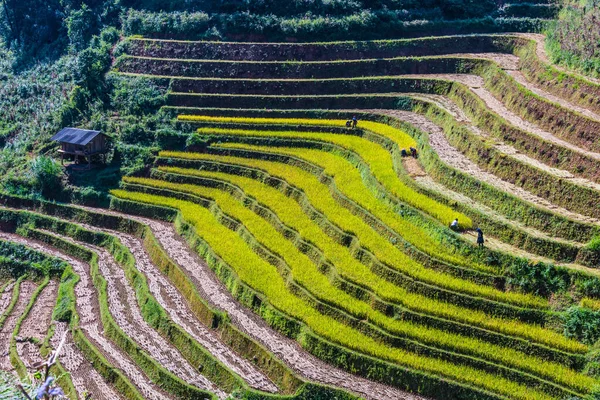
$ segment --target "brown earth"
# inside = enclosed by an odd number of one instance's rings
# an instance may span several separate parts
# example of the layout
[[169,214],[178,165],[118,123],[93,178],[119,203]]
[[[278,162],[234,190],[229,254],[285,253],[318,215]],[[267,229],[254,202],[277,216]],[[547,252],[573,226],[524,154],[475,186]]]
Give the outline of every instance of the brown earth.
[[118,326],[135,342],[161,365],[176,376],[188,383],[217,394],[222,400],[228,395],[199,373],[196,368],[189,364],[177,349],[144,321],[139,308],[135,292],[129,283],[123,269],[117,264],[111,254],[103,248],[92,246],[82,242],[77,242],[77,244],[84,247],[98,255],[98,263],[100,272],[107,281],[107,286],[109,309]]
[[35,303],[27,316],[22,323],[17,336],[23,340],[17,342],[17,351],[21,359],[29,370],[34,365],[43,361],[38,345],[28,339],[33,339],[38,342],[42,342],[46,336],[52,322],[52,314],[58,293],[58,285],[56,281],[50,280],[39,295]]
[[19,290],[18,299],[14,307],[4,322],[0,330],[0,370],[11,371],[13,367],[10,361],[9,353],[10,341],[18,320],[24,312],[31,299],[32,295],[37,288],[38,284],[25,280],[21,282]]
[[[96,289],[91,279],[89,265],[45,244],[41,243],[12,234],[0,233],[0,238],[13,241],[22,244],[49,255],[62,259],[71,265],[75,273],[79,274],[80,280],[75,287],[76,307],[80,318],[79,323],[82,330],[87,337],[112,365],[120,369],[138,389],[145,398],[156,400],[166,400],[172,398],[153,383],[126,354],[103,335],[103,327],[101,321]],[[79,374],[78,370],[68,370],[72,375],[77,376],[82,385],[83,390],[91,393],[92,387],[88,387],[87,378]],[[110,400],[114,398],[111,393],[115,392],[111,386],[111,391],[94,393],[92,398]],[[79,356],[71,354],[67,351],[58,358],[62,364],[64,359],[72,359],[75,364]]]
[[[146,276],[151,293],[166,311],[174,322],[180,326],[215,357],[233,371],[239,375],[254,389],[272,393],[277,392],[277,386],[273,383],[251,363],[234,352],[221,342],[210,329],[200,323],[190,310],[184,298],[162,273],[152,263],[144,247],[142,240],[133,236],[110,230],[101,230],[117,237],[132,253],[136,260],[136,268]],[[91,230],[99,230],[90,226],[82,225]]]
[[0,313],[4,313],[11,301],[12,296],[12,292],[15,284],[15,281],[11,281],[4,289],[2,293],[0,295]]
[[[63,350],[59,356],[59,361],[63,368],[69,372],[72,381],[79,398],[84,398],[86,394],[90,394],[92,400],[106,399],[114,400],[123,398],[114,389],[112,386],[108,385],[100,375],[85,358],[73,341],[70,331],[68,331],[66,341],[63,346]],[[69,328],[67,323],[63,322],[54,322],[55,326],[55,331],[50,343],[53,348],[57,348],[64,334]]]

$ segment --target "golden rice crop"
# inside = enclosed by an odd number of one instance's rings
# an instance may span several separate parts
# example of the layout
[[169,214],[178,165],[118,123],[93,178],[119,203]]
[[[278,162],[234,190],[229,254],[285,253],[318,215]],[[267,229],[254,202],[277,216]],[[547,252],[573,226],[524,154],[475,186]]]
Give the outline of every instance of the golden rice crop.
[[[410,205],[431,215],[448,226],[453,219],[459,218],[463,227],[472,229],[472,221],[467,216],[448,207],[414,190],[399,179],[395,169],[391,153],[379,145],[362,138],[350,135],[333,134],[306,132],[274,131],[261,131],[237,129],[224,129],[202,128],[197,131],[202,134],[219,135],[219,134],[239,136],[261,137],[296,138],[321,141],[338,145],[356,153],[368,164],[373,175],[391,194]],[[396,136],[402,135],[411,138],[399,131]]]
[[[374,310],[367,304],[357,300],[331,285],[327,277],[323,275],[307,256],[298,251],[294,244],[273,228],[269,223],[247,208],[238,200],[228,193],[217,189],[187,184],[179,184],[153,179],[124,177],[124,181],[128,182],[193,194],[214,200],[224,212],[239,221],[267,248],[283,257],[291,269],[295,279],[317,297],[329,304],[334,304],[360,319],[367,319],[378,326],[393,334],[404,336],[432,345],[452,348],[456,351],[471,354],[513,367],[522,369],[586,392],[594,380],[590,377],[579,374],[558,364],[544,361],[513,350],[474,339],[390,318]],[[275,212],[285,224],[303,234],[320,249],[343,275],[368,275],[361,280],[361,284],[368,284],[369,280],[381,280],[351,256],[348,249],[336,243],[330,238],[311,220],[304,213],[298,204],[277,190],[248,178],[229,175],[235,183],[241,183],[244,190],[249,189],[249,194]],[[227,175],[220,173],[201,174],[201,176]],[[167,171],[179,172],[168,167]],[[554,334],[546,330],[544,334]]]
[[331,318],[319,313],[305,302],[289,292],[284,281],[275,268],[257,255],[248,246],[236,233],[224,227],[210,211],[196,204],[171,198],[140,193],[133,193],[122,190],[112,190],[111,194],[119,198],[175,208],[181,212],[183,218],[193,226],[198,234],[223,260],[235,270],[240,279],[269,300],[273,306],[292,317],[302,321],[316,334],[350,349],[401,365],[442,376],[479,387],[503,395],[524,400],[544,400],[554,398],[549,395],[515,382],[472,368],[460,365],[456,365],[444,360],[422,356],[399,349],[388,347]]
[[[279,147],[275,149],[269,147],[238,144],[223,144],[218,147],[232,147],[269,152],[287,151],[292,152],[297,150],[305,159],[307,155],[314,156],[316,160],[312,163],[327,168],[325,172],[334,177],[337,188],[348,197],[377,217],[416,247],[436,258],[455,264],[490,272],[497,272],[491,267],[473,263],[456,253],[450,248],[441,244],[428,235],[425,229],[421,228],[402,218],[384,204],[369,190],[365,187],[359,172],[345,159],[326,152],[304,149],[303,150]],[[164,157],[173,157],[187,159],[210,160],[217,160],[252,167],[260,165],[270,169],[274,175],[288,171],[289,166],[281,163],[275,163],[261,160],[236,157],[217,156],[208,154],[164,151],[159,154]],[[307,173],[297,168],[292,169],[302,175]],[[321,183],[312,176],[312,182]],[[330,162],[325,164],[325,160]],[[296,176],[292,174],[292,179]],[[310,190],[312,187],[304,190]]]
[[[567,351],[585,352],[587,347],[580,343],[534,325],[529,325],[518,321],[495,318],[477,310],[468,310],[449,303],[444,303],[416,294],[408,292],[375,275],[368,269],[362,269],[359,275],[354,268],[347,271],[352,276],[351,280],[372,287],[383,299],[401,304],[413,310],[474,325],[513,336],[518,336]],[[387,246],[388,242],[361,219],[337,204],[331,195],[328,188],[312,175],[298,168],[274,162],[243,159],[238,161],[246,161],[246,165],[258,163],[257,167],[286,180],[291,184],[302,189],[308,197],[313,206],[339,227],[356,235],[362,245],[369,249],[381,260],[392,260],[399,249]],[[229,179],[243,179],[232,175],[203,171],[199,171],[169,167],[160,167],[161,170],[186,174],[210,176]],[[357,265],[344,258],[342,265]],[[331,260],[338,259],[331,255]]]
[[[382,261],[414,279],[440,287],[459,292],[491,299],[497,301],[504,302],[526,307],[547,307],[547,302],[543,299],[529,294],[525,294],[510,292],[504,292],[497,289],[475,283],[455,277],[451,275],[426,268],[410,258],[400,251],[387,241],[383,240],[368,240],[373,237],[367,237],[367,247],[373,250],[374,254]],[[133,179],[128,179],[125,181],[130,181]]]

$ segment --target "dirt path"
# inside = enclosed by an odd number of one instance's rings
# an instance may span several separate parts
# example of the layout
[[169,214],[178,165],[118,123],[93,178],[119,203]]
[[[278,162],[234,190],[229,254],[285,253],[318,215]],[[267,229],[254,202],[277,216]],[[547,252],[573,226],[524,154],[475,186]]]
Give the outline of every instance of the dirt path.
[[502,102],[497,99],[488,91],[485,88],[479,87],[470,89],[485,102],[486,106],[511,124],[530,133],[534,134],[548,142],[567,148],[600,161],[600,153],[593,152],[582,148],[567,141],[563,140],[516,115],[505,106]]
[[[485,103],[489,109],[507,121],[512,125],[535,135],[547,141],[572,150],[579,153],[587,155],[595,159],[600,160],[600,153],[593,152],[582,148],[559,138],[552,134],[525,120],[511,111],[485,88],[483,79],[477,75],[459,74],[433,74],[431,75],[411,75],[416,78],[427,79],[425,78],[448,80],[464,84]],[[564,100],[550,94],[538,88],[530,82],[518,71],[508,71],[508,73],[516,79],[518,83],[524,86],[529,90],[551,101],[558,103],[565,108],[571,111],[584,114],[592,119],[600,120],[600,115],[572,104]],[[466,118],[464,112],[452,101],[441,95],[436,95],[416,93],[415,94],[409,93],[411,97],[435,100],[438,105],[440,105],[460,120]]]
[[339,387],[356,393],[370,400],[424,400],[423,397],[362,378],[333,367],[323,362],[305,351],[294,341],[287,338],[276,332],[271,328],[259,317],[238,303],[214,274],[210,268],[197,254],[193,253],[183,239],[176,233],[172,224],[100,209],[86,208],[89,210],[106,214],[109,213],[138,221],[149,226],[166,252],[188,275],[195,284],[202,296],[214,307],[227,312],[232,321],[236,326],[272,352],[303,378],[328,385]]
[[[173,322],[180,326],[215,357],[233,371],[242,377],[253,389],[274,393],[279,389],[267,377],[248,361],[238,355],[220,341],[206,326],[202,325],[189,309],[184,298],[162,273],[154,266],[147,253],[141,240],[135,237],[117,231],[101,230],[107,233],[118,237],[121,241],[132,253],[136,260],[136,267],[147,277],[150,290],[156,299],[168,313]],[[92,226],[81,225],[92,230],[100,230]]]
[[[395,110],[363,110],[363,111],[395,117],[411,124],[424,131],[429,133],[429,141],[431,146],[443,162],[454,168],[472,176],[481,181],[490,184],[498,189],[516,196],[537,206],[553,212],[558,213],[568,218],[585,223],[598,223],[600,220],[575,213],[553,204],[547,200],[537,196],[511,183],[502,180],[494,175],[483,170],[454,147],[450,145],[445,136],[443,129],[426,118],[421,115],[405,111]],[[352,113],[352,109],[348,112]]]
[[[519,128],[538,135],[547,140],[570,149],[590,156],[600,161],[600,153],[590,152],[557,138],[550,133],[544,131],[525,121],[510,111],[486,89],[482,87],[483,83],[482,79],[471,75],[471,79],[461,78],[462,83],[470,82],[472,91],[480,97],[492,111],[498,114],[512,124]],[[600,191],[600,184],[585,178],[579,177],[568,171],[549,166],[517,150],[511,146],[491,138],[497,142],[494,146],[501,152],[525,163],[562,179],[568,179],[575,184]],[[445,110],[460,122],[466,123],[471,131],[481,136],[492,138],[476,126],[475,126],[458,105],[448,98],[441,95],[413,93],[408,93],[405,95],[424,101],[432,103]],[[452,75],[439,75],[440,79],[453,79]]]
[[7,308],[11,302],[13,289],[16,283],[14,280],[6,286],[0,296],[0,314],[4,312]]
[[13,367],[10,361],[9,352],[11,338],[18,319],[23,313],[30,301],[33,293],[38,287],[37,283],[25,280],[20,283],[18,299],[14,307],[4,322],[0,330],[0,370],[11,371]]
[[519,230],[527,233],[535,238],[550,240],[557,242],[579,246],[583,244],[559,238],[552,237],[540,231],[525,225],[519,221],[509,219],[486,205],[482,204],[463,194],[455,191],[437,182],[427,175],[413,176],[413,178],[418,184],[431,191],[436,192],[455,202],[465,204],[474,209],[491,217],[497,221],[507,225],[513,226]]
[[[153,383],[137,366],[129,357],[103,335],[103,328],[101,323],[97,293],[90,276],[89,265],[57,250],[44,244],[12,234],[0,232],[0,238],[16,242],[61,259],[69,263],[81,279],[75,287],[76,305],[80,320],[80,327],[88,338],[112,365],[120,369],[138,389],[145,398],[156,400],[166,400],[172,398]],[[119,397],[112,388],[107,392],[102,391],[92,392],[92,386],[86,388],[88,378],[76,369],[69,371],[74,375],[73,379],[83,383],[81,387],[91,392],[94,400],[111,400]],[[79,355],[66,352],[58,358],[62,364],[64,358],[75,364],[79,361]],[[80,363],[90,364],[85,360]],[[55,332],[55,337],[60,336]]]
[[[70,331],[68,332],[66,341],[63,346],[63,350],[59,356],[59,361],[63,368],[70,373],[72,381],[79,398],[84,398],[84,393],[89,393],[92,400],[109,399],[123,399],[110,385],[108,385],[100,375],[85,358],[73,341]],[[53,348],[57,348],[65,332],[69,329],[67,323],[55,321],[55,333],[49,342]]]
[[[470,53],[458,55],[451,54],[452,57],[459,56],[467,58],[486,59],[495,62],[511,76],[521,85],[537,95],[544,98],[549,101],[558,104],[568,110],[581,114],[593,120],[600,121],[600,115],[594,112],[548,92],[527,79],[520,70],[520,61],[519,57],[511,54],[493,53]],[[446,78],[439,74],[440,79],[447,79],[462,83],[472,87],[482,86],[483,80],[479,76],[475,77],[481,79],[481,84],[471,84],[468,78],[458,78],[454,76],[459,74],[448,74]],[[542,44],[541,44],[544,57],[540,57],[540,43],[538,40],[538,58],[548,65],[549,61],[543,48],[543,36],[537,34],[533,36],[541,36]],[[596,83],[600,84],[600,79]]]
[[17,349],[19,356],[29,370],[33,365],[43,361],[38,345],[27,339],[33,339],[41,343],[44,339],[52,322],[52,313],[55,306],[58,291],[58,285],[56,281],[50,280],[39,295],[35,303],[27,316],[22,323],[18,334]]
[[[485,246],[493,250],[497,250],[509,254],[528,259],[533,261],[537,261],[564,267],[585,272],[596,276],[600,276],[600,270],[597,268],[587,267],[579,264],[569,263],[558,263],[554,260],[546,257],[530,253],[524,250],[490,236],[486,234],[485,239]],[[473,231],[463,234],[463,237],[476,245],[477,233]]]
[[[119,327],[147,353],[166,369],[184,381],[200,388],[217,394],[219,398],[225,399],[228,395],[198,372],[193,366],[188,363],[178,350],[174,347],[153,328],[145,322],[139,308],[136,295],[123,270],[115,261],[111,254],[103,248],[92,246],[82,242],[77,242],[77,244],[84,247],[98,255],[98,263],[100,272],[107,281],[107,287],[109,307],[110,312]],[[60,236],[64,239],[70,241],[72,239]]]
[[[471,205],[490,215],[495,215],[498,219],[517,226],[521,229],[535,236],[550,238],[544,233],[523,225],[519,222],[507,219],[488,207],[477,202],[440,184],[429,177],[417,160],[412,158],[405,158],[403,164],[409,174],[417,183],[426,187],[430,190],[436,191],[445,195],[455,201]],[[555,264],[569,268],[587,272],[593,275],[600,276],[600,269],[588,267],[579,264],[571,263],[557,263],[556,261],[543,256],[531,253],[500,240],[492,236],[486,235],[486,247],[496,250],[526,258],[531,260]],[[463,233],[463,237],[476,245],[477,234],[473,231]],[[561,239],[551,238],[553,240],[559,240]],[[565,243],[570,241],[562,240]]]
[[456,54],[450,53],[445,57],[451,57],[453,58],[460,57],[472,59],[482,59],[492,61],[498,64],[502,69],[509,70],[518,70],[520,61],[519,57],[512,54],[502,53],[460,53]]

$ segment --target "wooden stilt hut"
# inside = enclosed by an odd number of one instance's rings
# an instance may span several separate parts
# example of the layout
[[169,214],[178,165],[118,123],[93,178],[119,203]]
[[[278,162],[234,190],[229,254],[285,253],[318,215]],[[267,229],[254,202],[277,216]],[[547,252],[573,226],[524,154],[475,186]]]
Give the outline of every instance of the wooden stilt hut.
[[96,155],[100,155],[104,163],[105,157],[108,150],[108,142],[109,136],[99,131],[74,128],[64,128],[53,136],[51,139],[60,143],[62,148],[58,151],[61,155],[61,161],[64,165],[64,155],[74,155],[76,162],[79,158],[83,158],[88,164],[88,168],[91,168],[92,157]]

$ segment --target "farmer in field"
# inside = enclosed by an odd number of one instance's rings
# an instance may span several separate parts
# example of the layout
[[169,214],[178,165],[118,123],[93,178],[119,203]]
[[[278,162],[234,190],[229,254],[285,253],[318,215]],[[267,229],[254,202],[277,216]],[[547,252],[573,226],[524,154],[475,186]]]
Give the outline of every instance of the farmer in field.
[[352,120],[347,120],[346,123],[346,128],[351,128],[352,126]]
[[413,147],[410,147],[411,156],[414,158],[417,158],[417,149]]
[[478,227],[476,230],[477,234],[477,243],[479,247],[484,247],[484,238],[482,230]]
[[356,128],[357,126],[358,120],[356,116],[353,116],[352,121],[352,128]]
[[450,225],[450,229],[452,229],[454,231],[458,231],[459,229],[459,225],[458,218],[454,219]]

